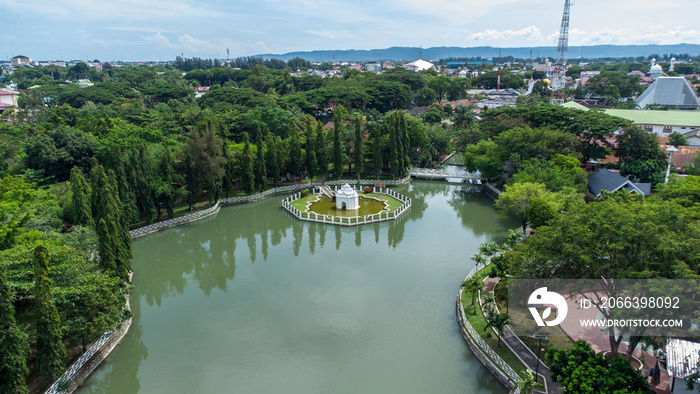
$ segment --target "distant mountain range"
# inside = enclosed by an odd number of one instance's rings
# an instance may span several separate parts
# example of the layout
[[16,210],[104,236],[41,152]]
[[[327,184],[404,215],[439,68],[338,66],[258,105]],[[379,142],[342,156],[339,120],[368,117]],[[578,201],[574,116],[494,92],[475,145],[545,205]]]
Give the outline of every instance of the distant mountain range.
[[[393,47],[385,49],[359,50],[322,50],[293,52],[282,54],[261,54],[256,56],[268,59],[275,58],[287,61],[295,57],[299,57],[311,61],[355,61],[359,62],[380,61],[412,61],[417,59],[422,55],[423,59],[433,60],[451,58],[498,58],[500,49],[502,57],[512,56],[516,58],[530,59],[531,54],[534,60],[544,57],[555,58],[557,50],[555,46],[540,47],[498,48],[488,46],[463,48],[459,47],[434,47],[422,49],[415,47]],[[568,56],[571,61],[581,57],[589,59],[594,58],[614,58],[672,54],[689,54],[694,57],[700,55],[700,45],[694,44],[676,44],[672,45],[605,45],[583,46],[570,46],[568,50]]]

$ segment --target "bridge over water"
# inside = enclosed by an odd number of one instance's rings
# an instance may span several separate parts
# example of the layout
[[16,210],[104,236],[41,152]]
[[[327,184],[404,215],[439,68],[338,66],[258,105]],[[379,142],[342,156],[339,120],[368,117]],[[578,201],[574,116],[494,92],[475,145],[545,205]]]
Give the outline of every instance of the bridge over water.
[[468,173],[461,167],[452,167],[435,169],[429,168],[411,168],[409,171],[409,175],[414,178],[420,179],[437,180],[459,181],[468,183],[481,184],[481,178],[479,172],[472,173]]

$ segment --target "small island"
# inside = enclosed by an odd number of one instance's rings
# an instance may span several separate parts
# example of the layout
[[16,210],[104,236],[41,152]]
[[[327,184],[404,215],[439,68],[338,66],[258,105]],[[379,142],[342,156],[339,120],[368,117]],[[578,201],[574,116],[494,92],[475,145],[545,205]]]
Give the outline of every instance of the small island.
[[354,187],[346,183],[339,189],[332,190],[329,186],[314,187],[311,192],[305,190],[283,200],[283,207],[293,215],[302,220],[344,225],[356,225],[396,219],[411,206],[411,200],[387,188],[365,186],[363,190],[359,185]]

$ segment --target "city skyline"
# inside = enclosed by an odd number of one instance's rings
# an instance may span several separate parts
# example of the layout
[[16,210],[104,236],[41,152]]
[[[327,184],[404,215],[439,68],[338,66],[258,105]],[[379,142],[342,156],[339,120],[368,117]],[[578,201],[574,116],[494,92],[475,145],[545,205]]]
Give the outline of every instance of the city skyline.
[[[4,21],[4,39],[0,44],[0,59],[6,60],[19,54],[42,60],[98,59],[104,61],[172,60],[177,56],[225,59],[267,53],[281,54],[296,51],[388,48],[393,46],[426,47],[448,46],[467,47],[486,46],[507,47],[556,46],[564,0],[497,0],[488,2],[445,0],[365,1],[346,2],[336,1],[319,3],[306,0],[275,1],[271,0],[252,1],[244,0],[233,5],[221,0],[182,0],[141,2],[134,0],[95,1],[75,0],[5,0],[0,5]],[[572,6],[569,45],[628,44],[661,44],[700,43],[700,31],[693,28],[692,0],[669,0],[662,2],[646,0],[606,2],[602,0],[581,0]]]

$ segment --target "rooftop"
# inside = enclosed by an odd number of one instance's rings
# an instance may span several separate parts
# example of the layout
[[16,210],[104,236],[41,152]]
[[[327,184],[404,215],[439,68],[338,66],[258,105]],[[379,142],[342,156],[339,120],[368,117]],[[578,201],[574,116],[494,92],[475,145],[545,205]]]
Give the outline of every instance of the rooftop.
[[[604,112],[609,115],[620,117],[631,121],[636,124],[664,125],[687,126],[696,126],[700,127],[700,111],[693,111],[671,110],[666,111],[658,110],[636,110],[614,109],[605,109]],[[568,102],[562,105],[568,108],[583,110],[589,110],[584,106],[574,102]]]

